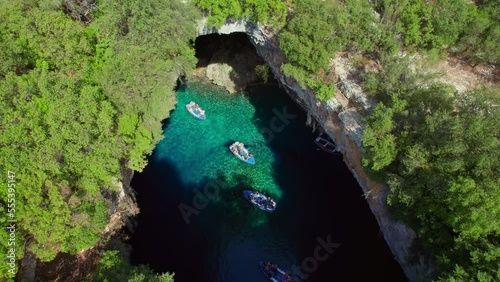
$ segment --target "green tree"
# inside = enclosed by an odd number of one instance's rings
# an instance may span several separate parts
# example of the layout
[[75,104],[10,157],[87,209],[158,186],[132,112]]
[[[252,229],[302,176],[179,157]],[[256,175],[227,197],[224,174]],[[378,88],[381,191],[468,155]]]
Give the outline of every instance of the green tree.
[[393,115],[393,110],[383,105],[385,104],[380,103],[375,108],[373,113],[367,121],[368,126],[365,127],[364,132],[363,145],[370,149],[368,153],[363,160],[364,167],[375,172],[382,170],[394,161],[397,152],[396,147],[396,142],[395,137],[392,133],[394,128]]
[[105,251],[103,254],[99,262],[98,268],[94,276],[94,281],[105,282],[120,282],[124,281],[133,282],[153,281],[158,282],[174,282],[174,274],[166,273],[156,274],[146,266],[141,265],[139,266],[132,266],[122,257],[118,251]]
[[499,151],[500,144],[497,133],[500,128],[498,107],[499,97],[497,89],[481,89],[471,92],[457,94],[448,86],[435,83],[406,70],[400,62],[387,63],[383,71],[373,76],[367,76],[367,88],[381,100],[371,115],[367,118],[363,144],[368,150],[362,161],[369,171],[389,184],[390,190],[388,201],[398,216],[410,224],[417,234],[416,245],[422,247],[417,250],[433,260],[436,264],[435,278],[445,281],[493,281],[499,278],[498,265],[499,260],[500,224],[500,187],[498,183]]
[[[16,206],[16,217],[19,227],[16,234],[16,259],[22,258],[24,249],[31,250],[41,261],[50,261],[59,252],[75,254],[93,246],[101,239],[109,217],[109,211],[121,178],[120,170],[123,163],[139,171],[145,164],[145,154],[150,153],[156,142],[162,138],[161,122],[175,106],[175,79],[194,68],[196,60],[190,40],[196,35],[195,23],[198,16],[195,8],[180,1],[101,1],[99,9],[93,17],[95,21],[85,26],[64,14],[60,2],[48,1],[24,0],[14,2],[2,1],[0,15],[0,40],[2,64],[0,64],[0,158],[0,169],[14,171],[17,177]],[[7,190],[0,189],[0,209],[6,210]],[[12,276],[3,264],[0,270],[0,280]],[[8,238],[7,229],[1,229],[0,238]],[[0,177],[0,185],[7,187],[6,178]],[[8,248],[6,239],[0,242],[3,250]],[[4,260],[7,252],[1,251],[0,259]],[[5,223],[6,216],[3,212],[0,221]]]
[[287,2],[291,4],[291,1],[277,0],[201,0],[194,0],[196,5],[208,14],[208,20],[207,25],[212,26],[219,27],[223,25],[227,19],[234,19],[249,18],[255,22],[263,24],[270,23],[278,27],[284,24],[288,11]]
[[256,65],[255,67],[255,71],[258,76],[266,83],[268,82],[270,69],[269,68],[266,64],[262,64],[264,65]]

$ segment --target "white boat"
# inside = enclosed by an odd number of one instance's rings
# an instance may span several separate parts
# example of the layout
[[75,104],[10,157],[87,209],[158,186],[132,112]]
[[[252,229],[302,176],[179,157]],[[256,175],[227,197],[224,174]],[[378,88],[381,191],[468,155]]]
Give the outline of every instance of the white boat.
[[252,154],[245,148],[243,143],[237,141],[235,142],[229,146],[230,151],[238,158],[243,161],[249,164],[255,164],[255,160]]
[[190,103],[186,105],[187,110],[195,117],[201,120],[205,120],[206,118],[205,112],[199,105],[192,101]]

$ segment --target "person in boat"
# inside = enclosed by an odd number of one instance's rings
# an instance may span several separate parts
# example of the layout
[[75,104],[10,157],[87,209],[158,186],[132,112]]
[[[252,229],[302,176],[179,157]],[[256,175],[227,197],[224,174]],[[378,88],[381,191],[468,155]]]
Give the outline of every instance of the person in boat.
[[257,195],[253,194],[252,197],[254,203],[258,204],[259,202],[259,195]]
[[234,142],[231,146],[231,150],[236,154],[240,155],[239,148],[239,144],[241,144],[238,141]]
[[244,152],[244,143],[240,143],[238,144],[239,154],[243,156],[242,152]]
[[270,197],[267,197],[266,200],[266,209],[270,210],[271,209],[273,208],[273,199],[272,201]]
[[239,154],[237,147],[238,146],[238,142],[235,142],[231,147],[231,149],[234,153]]
[[268,200],[267,203],[267,209],[270,210],[274,209],[274,205],[275,205],[274,201],[270,200]]

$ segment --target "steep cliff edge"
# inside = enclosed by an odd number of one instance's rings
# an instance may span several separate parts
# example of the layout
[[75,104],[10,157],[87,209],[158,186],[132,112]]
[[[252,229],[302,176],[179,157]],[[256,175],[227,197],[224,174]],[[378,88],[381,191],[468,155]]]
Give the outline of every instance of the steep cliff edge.
[[415,237],[414,232],[402,223],[392,218],[387,209],[386,200],[388,193],[388,187],[383,184],[370,180],[363,170],[361,163],[361,157],[364,150],[362,146],[363,130],[363,117],[362,112],[368,112],[375,105],[375,101],[364,95],[360,86],[349,77],[352,68],[344,58],[340,57],[331,60],[331,66],[336,72],[338,89],[336,95],[327,102],[320,101],[311,90],[302,90],[295,78],[286,76],[281,70],[281,66],[286,60],[284,54],[279,48],[278,40],[275,34],[264,26],[257,26],[249,21],[242,20],[234,22],[227,23],[219,29],[205,27],[205,21],[200,22],[198,28],[198,35],[217,34],[229,34],[235,32],[242,32],[246,33],[259,54],[269,66],[275,77],[290,96],[307,112],[309,125],[314,129],[318,126],[333,139],[344,156],[344,160],[362,188],[367,201],[377,220],[386,241],[396,259],[410,281],[417,281],[428,275],[428,271],[421,258],[419,263],[415,264],[409,263],[410,248]]
[[116,235],[122,229],[124,225],[129,223],[131,219],[139,213],[139,209],[136,202],[134,192],[130,185],[133,175],[133,171],[122,166],[121,174],[123,179],[117,182],[117,192],[110,193],[107,198],[110,204],[110,213],[109,220],[102,234],[101,239],[94,247],[82,251],[75,255],[64,253],[59,253],[54,260],[47,262],[41,262],[30,252],[26,253],[25,257],[21,260],[20,268],[17,277],[17,281],[89,281],[93,274],[109,239]]

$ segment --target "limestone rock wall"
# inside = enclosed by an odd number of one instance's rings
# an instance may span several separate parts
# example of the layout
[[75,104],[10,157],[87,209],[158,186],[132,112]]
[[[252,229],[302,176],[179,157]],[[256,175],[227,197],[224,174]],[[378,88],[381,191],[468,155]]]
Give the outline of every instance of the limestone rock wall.
[[[306,90],[302,89],[294,78],[285,76],[281,69],[281,64],[287,60],[279,47],[278,39],[275,34],[262,26],[258,26],[246,20],[227,23],[219,29],[205,27],[205,19],[198,24],[199,35],[204,35],[216,33],[223,34],[229,34],[235,32],[245,32],[261,57],[267,62],[276,79],[285,90],[308,114],[308,122],[314,120],[336,143],[343,155],[345,161],[362,188],[367,201],[377,220],[386,241],[392,252],[410,281],[417,281],[425,278],[428,274],[422,258],[419,264],[410,264],[407,259],[415,235],[413,231],[401,222],[394,220],[388,212],[386,202],[388,191],[387,186],[370,180],[364,172],[361,165],[361,157],[364,150],[362,146],[363,130],[363,116],[359,111],[370,111],[376,103],[364,94],[361,87],[348,77],[351,68],[346,61],[339,58],[331,60],[338,79],[337,84],[342,94],[348,101],[343,103],[334,97],[327,102],[320,101],[310,89]],[[360,107],[348,107],[352,103]]]

